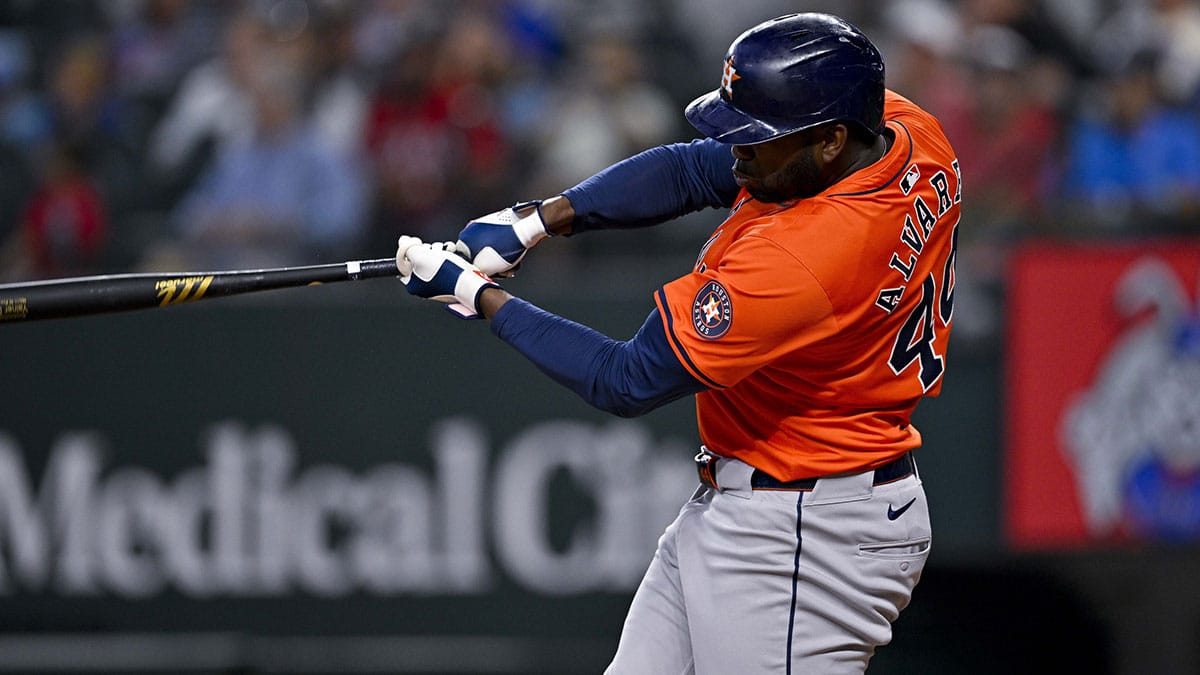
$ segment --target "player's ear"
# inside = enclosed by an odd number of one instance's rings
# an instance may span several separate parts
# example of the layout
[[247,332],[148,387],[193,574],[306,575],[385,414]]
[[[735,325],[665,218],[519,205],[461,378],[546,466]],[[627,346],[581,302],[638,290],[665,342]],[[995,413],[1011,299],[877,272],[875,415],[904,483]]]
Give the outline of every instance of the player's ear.
[[827,164],[833,162],[845,149],[851,138],[850,128],[845,124],[839,122],[826,125],[819,130],[818,140],[821,145],[821,159]]

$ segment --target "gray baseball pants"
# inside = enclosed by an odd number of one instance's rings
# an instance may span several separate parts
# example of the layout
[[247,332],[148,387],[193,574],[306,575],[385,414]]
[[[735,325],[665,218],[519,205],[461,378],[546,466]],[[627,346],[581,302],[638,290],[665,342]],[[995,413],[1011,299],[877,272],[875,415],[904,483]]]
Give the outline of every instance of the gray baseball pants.
[[926,497],[918,474],[876,485],[874,472],[818,479],[810,491],[751,489],[751,467],[737,460],[721,459],[716,468],[716,487],[701,486],[660,538],[656,553],[631,603],[615,657],[605,673],[619,675],[862,674],[877,647],[890,642],[892,623],[908,603],[930,552],[931,530]]

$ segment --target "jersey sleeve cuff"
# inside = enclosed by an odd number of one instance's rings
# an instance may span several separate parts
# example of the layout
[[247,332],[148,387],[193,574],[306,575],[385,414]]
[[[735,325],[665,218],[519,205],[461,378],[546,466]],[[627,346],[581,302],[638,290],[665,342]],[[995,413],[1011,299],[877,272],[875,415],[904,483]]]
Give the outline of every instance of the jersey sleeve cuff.
[[675,333],[674,318],[669,306],[664,289],[660,287],[655,294],[655,301],[661,314],[664,319],[663,324],[669,346],[679,361],[692,376],[709,387],[715,389],[724,389],[725,385],[717,382],[700,370],[694,363]]

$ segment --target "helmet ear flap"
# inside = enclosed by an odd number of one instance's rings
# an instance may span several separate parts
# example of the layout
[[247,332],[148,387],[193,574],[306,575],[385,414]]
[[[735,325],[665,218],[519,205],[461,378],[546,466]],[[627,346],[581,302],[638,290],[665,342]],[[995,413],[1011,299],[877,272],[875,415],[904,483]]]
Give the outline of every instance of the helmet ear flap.
[[878,49],[858,28],[838,17],[817,12],[788,15],[759,24],[739,36],[731,45],[725,57],[719,88],[693,101],[684,112],[689,122],[708,137],[730,144],[754,144],[832,120],[852,122],[871,134],[878,134],[882,123],[884,88],[884,64]]

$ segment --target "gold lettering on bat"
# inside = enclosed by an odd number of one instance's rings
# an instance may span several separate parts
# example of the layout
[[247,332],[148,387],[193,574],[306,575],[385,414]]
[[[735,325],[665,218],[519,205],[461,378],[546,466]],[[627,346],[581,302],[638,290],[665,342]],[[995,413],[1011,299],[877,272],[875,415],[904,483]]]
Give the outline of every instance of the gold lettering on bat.
[[23,297],[18,297],[14,298],[0,298],[0,321],[25,319],[28,315],[28,309],[27,298]]
[[202,299],[207,291],[214,278],[213,274],[205,276],[195,276],[161,280],[156,282],[155,287],[159,301],[159,306],[167,306]]

